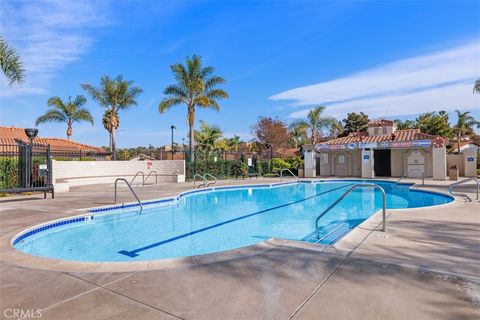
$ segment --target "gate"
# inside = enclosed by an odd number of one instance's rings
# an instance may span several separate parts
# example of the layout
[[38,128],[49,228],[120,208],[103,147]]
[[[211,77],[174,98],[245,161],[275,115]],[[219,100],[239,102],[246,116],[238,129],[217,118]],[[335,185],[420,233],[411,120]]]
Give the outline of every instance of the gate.
[[39,144],[35,143],[26,143],[22,141],[17,141],[17,144],[0,144],[0,193],[14,193],[43,191],[45,199],[47,191],[51,193],[54,199],[54,189],[52,183],[52,175],[51,164],[50,145]]

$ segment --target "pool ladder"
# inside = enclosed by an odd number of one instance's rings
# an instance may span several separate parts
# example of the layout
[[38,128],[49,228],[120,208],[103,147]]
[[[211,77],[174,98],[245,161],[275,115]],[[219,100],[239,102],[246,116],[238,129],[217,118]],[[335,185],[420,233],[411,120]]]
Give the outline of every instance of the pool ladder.
[[126,179],[122,178],[118,178],[115,180],[114,189],[114,204],[118,203],[117,202],[117,185],[119,181],[123,181],[127,185],[131,192],[134,196],[138,203],[140,207],[140,212],[138,213],[142,213],[143,209],[143,207],[142,203],[137,195],[133,189],[130,184]]
[[420,172],[422,175],[422,185],[424,185],[425,175],[424,171],[420,169],[412,169],[410,170],[399,179],[397,180],[397,184],[398,183],[403,179],[407,177],[411,172]]
[[453,188],[456,186],[463,184],[470,181],[475,181],[477,186],[476,191],[476,200],[479,200],[479,197],[480,183],[479,179],[478,179],[474,177],[466,179],[454,183],[450,185],[448,189],[450,194],[455,195],[453,192]]
[[150,171],[146,177],[143,171],[138,171],[130,182],[130,184],[134,184],[133,183],[138,176],[141,175],[142,177],[142,181],[141,185],[144,186],[145,186],[146,181],[148,181],[149,177],[153,174],[155,174],[155,185],[159,184],[158,183],[158,176],[157,171],[153,170],[154,171]]
[[[205,173],[203,176],[199,174],[195,174],[193,178],[194,186],[194,188],[198,188],[196,186],[196,178],[198,177],[203,180],[203,183],[199,184],[198,187],[199,188],[203,187],[207,187],[211,185],[215,184],[219,181],[218,180],[216,177],[209,173]],[[209,177],[213,178],[213,181],[210,182],[207,177]]]
[[321,238],[319,227],[319,223],[320,219],[332,209],[354,190],[358,188],[372,188],[380,190],[382,194],[382,227],[381,231],[386,232],[386,194],[383,188],[375,184],[371,183],[358,183],[349,188],[345,193],[334,202],[319,215],[318,216],[315,221],[315,230],[319,239]]
[[286,171],[290,173],[291,175],[297,179],[298,182],[299,178],[298,180],[298,176],[295,175],[290,169],[286,168],[280,170],[280,177],[282,182],[283,180],[283,172]]

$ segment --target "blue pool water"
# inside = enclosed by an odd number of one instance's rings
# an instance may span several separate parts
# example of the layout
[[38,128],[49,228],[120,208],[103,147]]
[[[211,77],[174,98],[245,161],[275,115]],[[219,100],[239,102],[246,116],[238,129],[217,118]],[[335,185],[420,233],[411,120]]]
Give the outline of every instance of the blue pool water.
[[[328,244],[336,241],[381,208],[381,192],[370,188],[355,190],[320,220],[320,238],[314,233],[316,217],[355,183],[360,181],[345,181],[337,182],[297,183],[276,186],[232,188],[187,194],[175,200],[154,205],[145,205],[142,214],[138,214],[138,208],[120,209],[95,213],[85,219],[78,219],[72,223],[44,227],[30,234],[17,237],[13,244],[17,249],[36,256],[81,261],[136,261],[189,256],[210,253],[252,245],[273,237]],[[438,194],[409,190],[409,185],[386,182],[377,182],[387,193],[387,209],[424,207],[443,204],[453,201],[450,197]]]

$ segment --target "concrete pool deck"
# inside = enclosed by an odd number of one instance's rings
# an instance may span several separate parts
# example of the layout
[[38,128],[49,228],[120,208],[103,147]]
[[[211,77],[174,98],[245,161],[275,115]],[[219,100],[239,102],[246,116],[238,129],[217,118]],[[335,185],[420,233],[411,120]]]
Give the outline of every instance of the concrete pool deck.
[[[221,253],[185,264],[151,271],[104,272],[58,271],[29,267],[28,257],[20,261],[14,258],[19,253],[10,247],[11,238],[20,231],[40,223],[77,214],[83,208],[112,204],[113,186],[98,185],[89,187],[78,187],[67,193],[58,193],[53,201],[39,196],[12,197],[0,199],[0,308],[2,317],[12,319],[13,310],[41,309],[42,319],[316,319],[472,319],[480,317],[480,202],[475,199],[473,186],[465,186],[457,189],[472,198],[472,202],[460,196],[453,204],[429,208],[396,210],[388,213],[386,234],[375,230],[381,219],[377,213],[333,246],[322,247],[290,241],[274,240],[261,245],[242,249],[218,259]],[[171,196],[192,188],[192,183],[136,187],[142,200]],[[425,186],[418,188],[447,193],[448,182],[426,180]],[[280,182],[276,179],[252,179],[235,181],[220,181],[220,185]],[[131,202],[132,198],[126,189],[121,189],[120,201]]]

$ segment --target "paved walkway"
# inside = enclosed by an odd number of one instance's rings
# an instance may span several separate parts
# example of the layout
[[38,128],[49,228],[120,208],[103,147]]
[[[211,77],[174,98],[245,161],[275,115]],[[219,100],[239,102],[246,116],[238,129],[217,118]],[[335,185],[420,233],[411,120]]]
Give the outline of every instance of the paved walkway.
[[[45,200],[40,196],[24,197],[20,200],[9,198],[0,200],[0,317],[12,319],[14,309],[30,310],[39,308],[43,319],[287,319],[479,319],[480,312],[480,203],[474,199],[473,188],[459,189],[474,200],[467,203],[462,197],[453,204],[441,207],[391,211],[388,217],[387,233],[372,231],[379,222],[379,216],[375,215],[357,228],[334,246],[325,248],[296,242],[278,240],[250,248],[243,254],[233,256],[229,259],[147,272],[92,273],[39,270],[17,265],[12,258],[15,253],[8,243],[14,235],[27,227],[50,220],[79,213],[75,209],[112,204],[112,186],[95,186],[90,188],[80,187],[68,193],[58,194],[54,200]],[[156,187],[136,187],[142,199],[149,199],[172,195],[192,187],[188,184],[169,184]],[[446,192],[445,183],[426,181],[426,189]],[[125,189],[121,189],[120,201],[131,201],[131,197]],[[224,184],[266,182],[262,180],[220,182]]]

